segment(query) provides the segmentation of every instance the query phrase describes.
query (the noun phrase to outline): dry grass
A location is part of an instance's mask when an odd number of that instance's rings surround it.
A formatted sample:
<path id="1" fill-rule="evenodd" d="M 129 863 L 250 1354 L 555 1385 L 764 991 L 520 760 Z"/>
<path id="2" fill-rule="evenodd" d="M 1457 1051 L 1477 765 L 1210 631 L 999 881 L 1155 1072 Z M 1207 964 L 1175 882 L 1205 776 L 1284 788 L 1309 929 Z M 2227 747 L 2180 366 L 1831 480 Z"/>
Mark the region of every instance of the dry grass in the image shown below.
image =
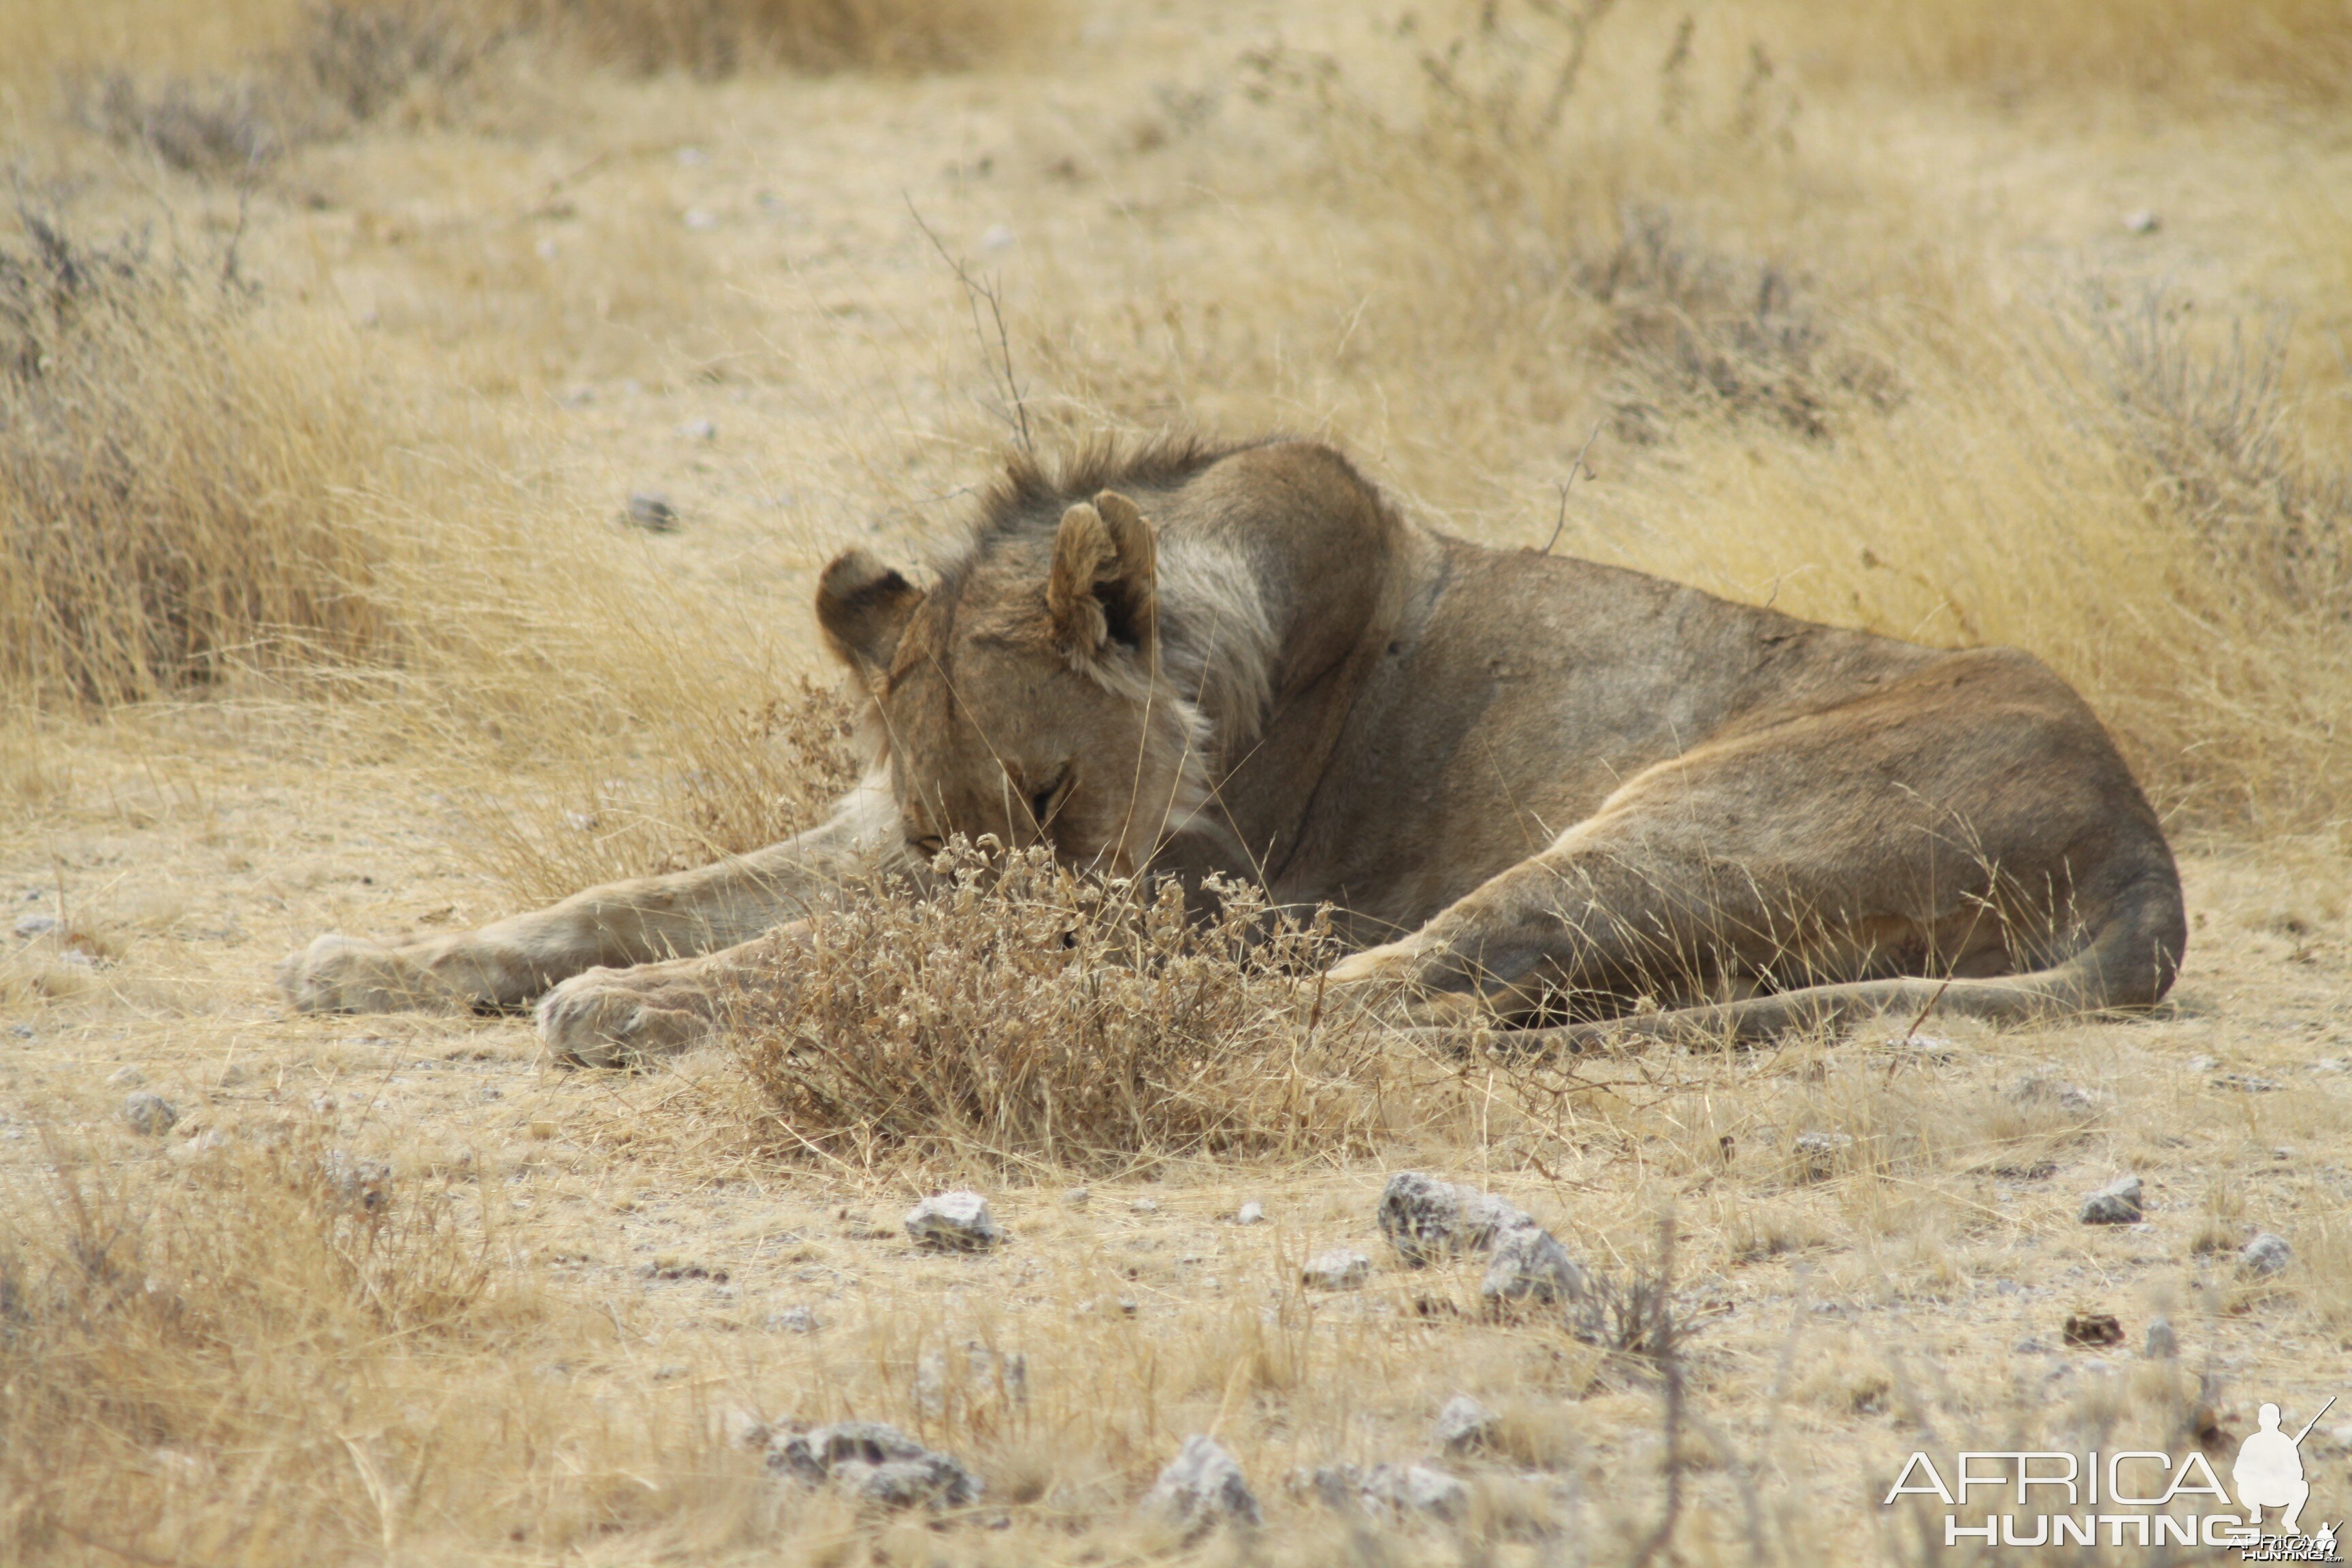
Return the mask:
<path id="1" fill-rule="evenodd" d="M 128 236 L 109 244 L 86 241 L 52 215 L 20 212 L 20 244 L 0 250 L 0 681 L 16 696 L 104 703 L 144 700 L 218 679 L 236 665 L 342 664 L 390 655 L 399 633 L 371 596 L 375 555 L 354 500 L 391 458 L 383 419 L 337 353 L 258 315 L 235 274 L 235 251 L 200 268 Z"/>
<path id="2" fill-rule="evenodd" d="M 1389 1110 L 1412 1097 L 1376 1035 L 1361 1019 L 1324 1018 L 1316 974 L 1330 955 L 1328 931 L 1272 916 L 1256 889 L 1213 885 L 1213 916 L 1188 921 L 1183 889 L 1171 879 L 1153 889 L 1077 879 L 1039 849 L 992 858 L 959 844 L 936 864 L 937 894 L 917 900 L 905 889 L 820 921 L 781 1003 L 752 994 L 738 1010 L 732 1035 L 745 1068 L 769 1100 L 779 1150 L 811 1152 L 866 1172 L 891 1158 L 1017 1168 L 1128 1170 L 1168 1159 L 1361 1154 L 1398 1134 Z"/>

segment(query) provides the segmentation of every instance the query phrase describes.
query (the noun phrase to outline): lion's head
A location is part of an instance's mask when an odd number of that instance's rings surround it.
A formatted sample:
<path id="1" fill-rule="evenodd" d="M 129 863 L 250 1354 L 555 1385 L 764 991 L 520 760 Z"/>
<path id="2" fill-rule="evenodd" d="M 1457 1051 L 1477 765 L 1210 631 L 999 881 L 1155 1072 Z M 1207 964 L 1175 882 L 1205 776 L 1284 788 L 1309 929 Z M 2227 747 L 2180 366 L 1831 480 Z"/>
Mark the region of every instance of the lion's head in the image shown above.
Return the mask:
<path id="1" fill-rule="evenodd" d="M 927 593 L 862 550 L 851 550 L 831 563 L 819 582 L 816 613 L 829 647 L 847 664 L 870 701 L 908 847 L 933 853 L 950 835 L 993 836 L 1013 847 L 1048 843 L 1064 864 L 1132 876 L 1201 803 L 1202 716 L 1162 675 L 1154 531 L 1130 499 L 1107 489 L 1065 511 L 1051 536 L 1017 534 L 992 540 Z"/>

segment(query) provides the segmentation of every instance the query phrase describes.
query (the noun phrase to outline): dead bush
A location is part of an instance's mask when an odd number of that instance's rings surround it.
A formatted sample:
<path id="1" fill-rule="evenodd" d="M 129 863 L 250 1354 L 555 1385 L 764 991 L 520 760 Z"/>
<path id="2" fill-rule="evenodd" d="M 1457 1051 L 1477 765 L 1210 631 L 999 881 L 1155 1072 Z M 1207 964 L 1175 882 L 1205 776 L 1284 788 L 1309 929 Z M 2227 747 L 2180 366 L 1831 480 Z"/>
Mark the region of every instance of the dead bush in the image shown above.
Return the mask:
<path id="1" fill-rule="evenodd" d="M 237 1549 L 234 1527 L 206 1506 L 211 1498 L 268 1494 L 268 1556 L 320 1561 L 392 1539 L 412 1505 L 430 1510 L 474 1489 L 462 1464 L 448 1467 L 478 1418 L 418 1394 L 446 1355 L 489 1352 L 535 1331 L 547 1310 L 529 1282 L 495 1260 L 488 1214 L 461 1181 L 401 1177 L 331 1146 L 322 1129 L 303 1125 L 271 1142 L 241 1142 L 123 1163 L 104 1150 L 52 1144 L 47 1164 L 12 1173 L 0 1212 L 0 1554 L 14 1562 L 53 1560 L 95 1543 L 132 1562 L 143 1552 L 215 1561 Z"/>
<path id="2" fill-rule="evenodd" d="M 1038 849 L 995 858 L 959 844 L 935 865 L 936 894 L 920 900 L 903 888 L 819 920 L 812 952 L 794 961 L 772 992 L 743 997 L 732 1030 L 739 1058 L 770 1105 L 780 1144 L 867 1165 L 892 1154 L 1101 1168 L 1181 1155 L 1333 1153 L 1362 1146 L 1381 1126 L 1384 1052 L 1366 1025 L 1322 1016 L 1317 973 L 1329 958 L 1327 923 L 1271 913 L 1255 889 L 1215 885 L 1212 916 L 1188 921 L 1183 890 L 1171 879 L 1150 887 L 1077 877 Z"/>
<path id="3" fill-rule="evenodd" d="M 374 549 L 352 511 L 352 494 L 384 460 L 383 410 L 368 407 L 359 385 L 314 344 L 267 325 L 236 275 L 234 250 L 201 268 L 129 235 L 109 245 L 77 237 L 59 217 L 26 209 L 16 246 L 0 245 L 0 685 L 46 700 L 134 701 L 214 680 L 237 664 L 352 660 L 384 653 L 395 638 L 391 622 L 368 594 Z"/>
<path id="4" fill-rule="evenodd" d="M 521 30 L 557 40 L 598 62 L 645 71 L 677 69 L 713 78 L 749 69 L 782 68 L 806 71 L 953 69 L 971 66 L 1033 23 L 1036 6 L 1016 0 L 505 0 Z"/>

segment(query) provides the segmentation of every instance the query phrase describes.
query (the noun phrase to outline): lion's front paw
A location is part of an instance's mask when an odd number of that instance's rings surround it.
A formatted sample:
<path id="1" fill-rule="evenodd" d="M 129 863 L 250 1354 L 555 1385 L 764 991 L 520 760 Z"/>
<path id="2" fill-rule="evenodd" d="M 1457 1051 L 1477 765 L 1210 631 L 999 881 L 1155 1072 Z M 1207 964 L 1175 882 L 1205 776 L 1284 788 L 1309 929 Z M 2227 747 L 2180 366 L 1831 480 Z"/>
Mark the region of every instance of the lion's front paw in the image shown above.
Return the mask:
<path id="1" fill-rule="evenodd" d="M 562 983 L 541 998 L 535 1016 L 540 1035 L 562 1061 L 586 1067 L 638 1066 L 648 1058 L 680 1052 L 713 1036 L 713 1005 L 708 993 L 675 980 L 632 969 L 594 968 Z"/>
<path id="2" fill-rule="evenodd" d="M 1465 1027 L 1485 1020 L 1489 1011 L 1486 999 L 1456 980 L 1453 969 L 1419 945 L 1402 942 L 1368 949 L 1347 958 L 1327 972 L 1329 984 L 1348 990 L 1347 1003 L 1385 1021 L 1409 1027 Z"/>
<path id="3" fill-rule="evenodd" d="M 455 999 L 422 968 L 393 950 L 372 942 L 331 933 L 320 936 L 282 963 L 278 976 L 279 986 L 297 1011 L 361 1013 L 449 1009 Z"/>

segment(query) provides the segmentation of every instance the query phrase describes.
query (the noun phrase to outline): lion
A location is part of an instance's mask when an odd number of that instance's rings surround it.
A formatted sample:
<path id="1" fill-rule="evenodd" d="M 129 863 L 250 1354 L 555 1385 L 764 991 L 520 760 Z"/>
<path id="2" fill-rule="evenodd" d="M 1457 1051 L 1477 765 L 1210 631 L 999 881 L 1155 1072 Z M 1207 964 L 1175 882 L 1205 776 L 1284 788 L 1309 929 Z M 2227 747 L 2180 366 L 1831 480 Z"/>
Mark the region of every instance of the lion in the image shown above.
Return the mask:
<path id="1" fill-rule="evenodd" d="M 2004 1020 L 2150 1007 L 2171 985 L 2187 940 L 2178 871 L 2158 819 L 2091 708 L 2032 655 L 2005 647 L 1939 648 L 1814 623 L 1604 563 L 1470 543 L 1413 522 L 1329 445 L 1278 437 L 1237 446 L 1171 437 L 1013 463 L 982 500 L 970 540 L 922 583 L 855 548 L 830 562 L 816 588 L 817 624 L 860 699 L 864 773 L 826 822 L 795 838 L 700 869 L 613 883 L 473 931 L 392 946 L 324 934 L 286 963 L 281 984 L 301 1010 L 535 1007 L 539 1030 L 562 1060 L 617 1066 L 708 1038 L 733 986 L 784 984 L 824 912 L 895 874 L 917 882 L 951 837 L 1049 849 L 1065 865 L 1111 876 L 1255 882 L 1278 910 L 1327 908 L 1344 952 L 1325 984 L 1394 1002 L 1410 1027 L 1509 1029 L 1530 1048 L 1661 1037 L 1747 1041 L 1890 1013 Z"/>

